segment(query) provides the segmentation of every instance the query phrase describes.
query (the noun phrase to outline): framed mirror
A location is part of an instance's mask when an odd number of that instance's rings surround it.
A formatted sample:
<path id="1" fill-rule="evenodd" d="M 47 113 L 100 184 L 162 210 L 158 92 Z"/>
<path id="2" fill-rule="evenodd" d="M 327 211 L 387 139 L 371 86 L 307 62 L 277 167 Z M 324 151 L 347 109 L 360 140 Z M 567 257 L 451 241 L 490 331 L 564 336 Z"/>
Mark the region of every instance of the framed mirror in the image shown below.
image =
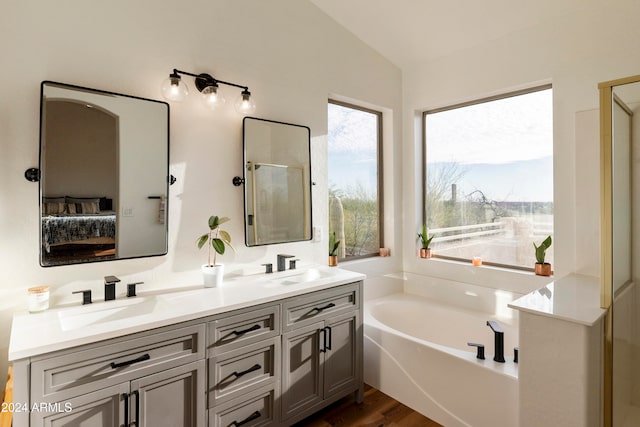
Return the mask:
<path id="1" fill-rule="evenodd" d="M 634 315 L 640 308 L 637 296 L 638 257 L 640 240 L 635 237 L 640 224 L 636 213 L 640 199 L 639 187 L 635 184 L 640 180 L 640 171 L 637 167 L 640 137 L 640 75 L 599 83 L 600 97 L 601 169 L 601 307 L 609 309 L 605 318 L 604 365 L 604 426 L 637 425 L 640 421 L 640 412 L 632 410 L 633 392 L 640 384 L 631 369 L 634 365 L 634 353 L 632 343 L 638 340 L 638 322 Z"/>
<path id="2" fill-rule="evenodd" d="M 167 225 L 169 173 L 169 105 L 164 102 L 48 81 L 41 84 L 40 161 L 40 263 L 43 267 L 162 255 L 167 253 L 168 242 Z"/>
<path id="3" fill-rule="evenodd" d="M 307 240 L 311 240 L 312 221 L 310 143 L 310 127 L 250 117 L 244 117 L 243 124 L 244 167 L 244 182 L 245 240 L 247 246 L 253 246 Z"/>

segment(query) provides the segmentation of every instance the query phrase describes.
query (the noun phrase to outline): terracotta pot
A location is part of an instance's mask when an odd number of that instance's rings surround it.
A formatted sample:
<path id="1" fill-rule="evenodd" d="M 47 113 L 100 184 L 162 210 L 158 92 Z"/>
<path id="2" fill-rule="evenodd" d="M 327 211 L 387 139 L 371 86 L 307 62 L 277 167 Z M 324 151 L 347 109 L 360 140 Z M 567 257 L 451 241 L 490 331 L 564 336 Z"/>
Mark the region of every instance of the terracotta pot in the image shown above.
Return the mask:
<path id="1" fill-rule="evenodd" d="M 420 258 L 431 258 L 431 250 L 430 248 L 424 249 L 426 248 L 421 248 L 420 251 Z"/>
<path id="2" fill-rule="evenodd" d="M 551 276 L 552 272 L 551 264 L 549 263 L 536 263 L 535 266 L 535 273 L 536 275 L 545 276 Z"/>
<path id="3" fill-rule="evenodd" d="M 328 263 L 329 266 L 334 267 L 338 265 L 338 259 L 337 255 L 336 255 L 331 256 L 330 254 L 329 258 Z"/>

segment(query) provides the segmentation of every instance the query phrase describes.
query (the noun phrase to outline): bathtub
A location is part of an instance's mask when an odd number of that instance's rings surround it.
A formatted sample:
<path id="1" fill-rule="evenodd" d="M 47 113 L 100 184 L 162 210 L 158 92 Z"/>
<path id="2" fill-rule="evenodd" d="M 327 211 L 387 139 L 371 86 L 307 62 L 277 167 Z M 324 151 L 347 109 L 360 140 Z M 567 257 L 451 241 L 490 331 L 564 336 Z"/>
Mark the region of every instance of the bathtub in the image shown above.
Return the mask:
<path id="1" fill-rule="evenodd" d="M 518 340 L 517 313 L 505 307 L 507 302 L 520 295 L 466 285 L 463 289 L 452 287 L 447 291 L 448 295 L 438 299 L 406 293 L 400 293 L 365 301 L 364 312 L 365 382 L 439 423 L 447 427 L 469 426 L 474 427 L 516 427 L 518 423 L 518 384 L 517 365 L 513 361 L 513 350 Z M 497 320 L 504 329 L 506 363 L 493 362 L 494 340 L 492 331 L 486 324 L 486 320 Z M 467 346 L 467 342 L 485 343 L 485 360 L 477 360 L 475 349 Z"/>

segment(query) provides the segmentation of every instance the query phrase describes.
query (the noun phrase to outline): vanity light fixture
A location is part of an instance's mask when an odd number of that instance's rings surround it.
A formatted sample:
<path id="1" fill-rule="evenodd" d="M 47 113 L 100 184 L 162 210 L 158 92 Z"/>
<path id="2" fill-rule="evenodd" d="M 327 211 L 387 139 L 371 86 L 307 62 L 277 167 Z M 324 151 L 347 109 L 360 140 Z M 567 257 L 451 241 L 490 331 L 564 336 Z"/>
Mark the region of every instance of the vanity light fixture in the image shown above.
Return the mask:
<path id="1" fill-rule="evenodd" d="M 162 84 L 162 93 L 165 99 L 172 101 L 181 101 L 187 97 L 189 91 L 186 84 L 182 79 L 180 74 L 194 77 L 197 90 L 201 93 L 204 104 L 209 108 L 214 109 L 226 102 L 225 98 L 219 90 L 219 84 L 234 86 L 243 90 L 233 105 L 240 114 L 251 114 L 255 112 L 256 106 L 255 101 L 250 92 L 247 86 L 237 84 L 225 81 L 219 80 L 209 74 L 205 73 L 196 74 L 175 69 Z"/>

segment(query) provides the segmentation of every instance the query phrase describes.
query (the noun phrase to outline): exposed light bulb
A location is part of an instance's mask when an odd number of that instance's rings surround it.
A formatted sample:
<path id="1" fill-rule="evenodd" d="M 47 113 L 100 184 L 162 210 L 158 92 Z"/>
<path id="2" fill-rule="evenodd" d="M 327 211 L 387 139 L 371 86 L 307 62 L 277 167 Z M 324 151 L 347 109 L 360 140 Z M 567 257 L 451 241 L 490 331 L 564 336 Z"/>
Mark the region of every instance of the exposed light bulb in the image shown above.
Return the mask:
<path id="1" fill-rule="evenodd" d="M 181 101 L 187 97 L 188 93 L 188 88 L 186 84 L 181 80 L 180 76 L 173 72 L 163 83 L 161 89 L 164 98 L 171 101 Z"/>
<path id="2" fill-rule="evenodd" d="M 205 87 L 202 91 L 202 98 L 205 105 L 210 109 L 214 109 L 224 104 L 226 100 L 222 94 L 221 94 L 217 85 L 213 85 Z"/>
<path id="3" fill-rule="evenodd" d="M 244 115 L 248 114 L 252 114 L 256 111 L 256 106 L 255 101 L 248 89 L 244 89 L 241 94 L 238 98 L 235 103 L 235 107 L 238 112 L 239 113 Z"/>

